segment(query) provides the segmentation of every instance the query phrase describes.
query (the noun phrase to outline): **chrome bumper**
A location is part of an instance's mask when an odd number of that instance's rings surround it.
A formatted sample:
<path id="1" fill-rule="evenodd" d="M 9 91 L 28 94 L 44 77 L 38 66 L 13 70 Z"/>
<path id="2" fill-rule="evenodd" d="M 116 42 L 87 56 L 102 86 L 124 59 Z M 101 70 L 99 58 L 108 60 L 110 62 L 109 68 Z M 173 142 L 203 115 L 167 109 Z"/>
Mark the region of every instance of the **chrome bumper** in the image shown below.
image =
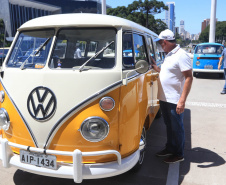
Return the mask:
<path id="1" fill-rule="evenodd" d="M 57 170 L 48 169 L 34 166 L 29 164 L 25 164 L 20 162 L 20 156 L 13 153 L 10 146 L 22 149 L 27 150 L 28 146 L 16 144 L 10 142 L 6 139 L 2 139 L 0 135 L 0 160 L 2 160 L 3 167 L 8 168 L 12 166 L 25 171 L 46 176 L 58 177 L 65 178 L 74 179 L 74 183 L 81 183 L 83 179 L 95 179 L 109 177 L 121 174 L 129 170 L 136 164 L 139 159 L 140 151 L 138 150 L 131 155 L 121 160 L 121 156 L 119 152 L 114 150 L 110 150 L 93 152 L 82 152 L 77 149 L 72 152 L 59 151 L 51 150 L 45 150 L 46 154 L 55 155 L 73 156 L 73 164 L 60 163 L 60 162 L 57 163 L 58 167 Z M 90 156 L 107 155 L 109 154 L 113 154 L 117 156 L 117 161 L 105 163 L 87 164 L 82 164 L 82 156 Z M 31 147 L 28 149 L 32 152 L 36 152 L 43 153 L 45 149 Z"/>

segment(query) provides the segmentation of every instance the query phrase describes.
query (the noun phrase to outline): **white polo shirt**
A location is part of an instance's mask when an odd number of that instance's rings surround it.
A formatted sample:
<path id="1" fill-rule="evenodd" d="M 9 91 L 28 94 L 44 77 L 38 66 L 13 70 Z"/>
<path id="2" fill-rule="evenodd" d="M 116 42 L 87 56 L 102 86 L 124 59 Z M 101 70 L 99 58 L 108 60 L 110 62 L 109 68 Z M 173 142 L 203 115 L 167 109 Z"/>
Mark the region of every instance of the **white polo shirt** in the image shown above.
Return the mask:
<path id="1" fill-rule="evenodd" d="M 164 62 L 161 66 L 161 69 L 159 77 L 158 99 L 162 101 L 168 102 L 170 103 L 177 104 L 181 96 L 183 90 L 185 79 L 185 78 L 182 72 L 192 69 L 192 65 L 191 60 L 188 54 L 182 49 L 178 46 L 175 48 L 170 52 L 166 55 Z"/>

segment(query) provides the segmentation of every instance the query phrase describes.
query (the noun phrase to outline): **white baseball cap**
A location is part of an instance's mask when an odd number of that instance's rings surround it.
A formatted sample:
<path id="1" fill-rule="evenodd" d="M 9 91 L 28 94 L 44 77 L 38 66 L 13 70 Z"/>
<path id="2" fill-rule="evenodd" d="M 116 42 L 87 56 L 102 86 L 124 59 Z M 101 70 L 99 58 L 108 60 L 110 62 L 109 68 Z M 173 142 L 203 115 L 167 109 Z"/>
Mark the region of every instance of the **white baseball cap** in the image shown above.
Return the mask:
<path id="1" fill-rule="evenodd" d="M 158 38 L 155 39 L 154 42 L 158 42 L 160 40 L 175 40 L 175 38 L 174 34 L 171 30 L 167 29 L 163 31 L 159 34 Z"/>

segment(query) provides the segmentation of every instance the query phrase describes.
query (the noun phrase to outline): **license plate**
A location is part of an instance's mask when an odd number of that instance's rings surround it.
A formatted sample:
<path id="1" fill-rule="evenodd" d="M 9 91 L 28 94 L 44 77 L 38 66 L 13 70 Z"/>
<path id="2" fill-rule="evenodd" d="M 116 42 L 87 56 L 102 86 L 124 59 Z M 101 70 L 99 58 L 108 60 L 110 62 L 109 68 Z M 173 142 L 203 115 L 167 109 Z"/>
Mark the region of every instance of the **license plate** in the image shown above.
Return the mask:
<path id="1" fill-rule="evenodd" d="M 204 69 L 213 69 L 213 66 L 211 65 L 206 65 L 205 64 Z"/>
<path id="2" fill-rule="evenodd" d="M 56 170 L 57 169 L 56 156 L 51 155 L 47 155 L 38 153 L 31 152 L 23 150 L 20 150 L 20 161 L 23 163 L 30 164 L 35 166 L 47 168 Z"/>

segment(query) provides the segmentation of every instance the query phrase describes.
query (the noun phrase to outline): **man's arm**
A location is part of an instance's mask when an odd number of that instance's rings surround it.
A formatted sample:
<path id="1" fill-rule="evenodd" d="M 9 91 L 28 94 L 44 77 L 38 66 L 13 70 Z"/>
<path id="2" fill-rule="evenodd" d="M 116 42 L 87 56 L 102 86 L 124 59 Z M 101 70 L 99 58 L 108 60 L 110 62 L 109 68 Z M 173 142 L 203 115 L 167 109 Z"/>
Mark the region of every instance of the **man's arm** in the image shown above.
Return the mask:
<path id="1" fill-rule="evenodd" d="M 218 66 L 218 70 L 220 70 L 224 56 L 222 55 L 219 62 Z"/>
<path id="2" fill-rule="evenodd" d="M 192 70 L 190 70 L 182 72 L 185 77 L 185 82 L 181 97 L 180 98 L 178 103 L 177 106 L 176 110 L 177 114 L 180 114 L 184 112 L 185 104 L 186 100 L 191 88 L 193 79 L 192 72 Z"/>

